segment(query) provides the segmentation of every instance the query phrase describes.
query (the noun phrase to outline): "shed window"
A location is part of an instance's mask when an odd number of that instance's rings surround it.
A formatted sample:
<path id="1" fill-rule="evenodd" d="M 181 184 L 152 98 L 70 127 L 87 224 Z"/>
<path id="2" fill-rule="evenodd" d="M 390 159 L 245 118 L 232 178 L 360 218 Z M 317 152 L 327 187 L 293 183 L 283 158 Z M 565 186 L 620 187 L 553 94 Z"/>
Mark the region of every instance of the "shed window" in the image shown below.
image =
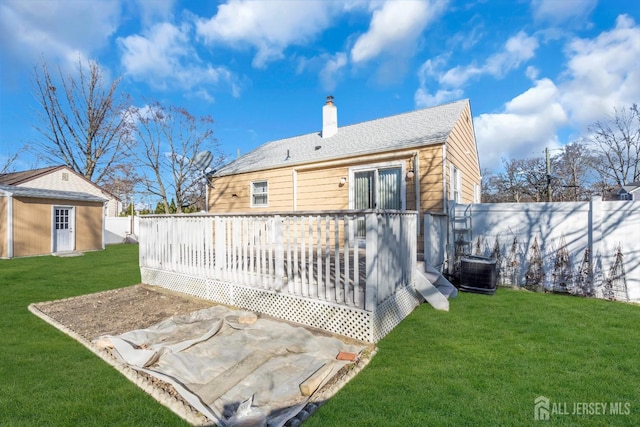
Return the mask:
<path id="1" fill-rule="evenodd" d="M 251 183 L 251 207 L 264 207 L 268 206 L 268 181 L 256 181 Z"/>

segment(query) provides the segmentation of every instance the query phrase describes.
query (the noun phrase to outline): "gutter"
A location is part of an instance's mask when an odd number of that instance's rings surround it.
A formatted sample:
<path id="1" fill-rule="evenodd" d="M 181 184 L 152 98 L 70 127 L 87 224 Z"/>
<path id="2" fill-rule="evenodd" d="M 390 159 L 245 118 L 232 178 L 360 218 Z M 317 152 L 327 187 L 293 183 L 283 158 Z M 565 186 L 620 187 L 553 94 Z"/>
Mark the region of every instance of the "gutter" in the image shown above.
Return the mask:
<path id="1" fill-rule="evenodd" d="M 365 163 L 371 161 L 386 160 L 390 160 L 406 158 L 410 156 L 417 156 L 418 152 L 415 148 L 410 150 L 398 151 L 359 157 L 352 157 L 327 161 L 323 162 L 315 163 L 294 167 L 294 170 L 298 171 L 302 171 L 327 168 L 328 167 L 350 165 L 354 165 L 354 159 L 358 159 L 358 163 Z"/>

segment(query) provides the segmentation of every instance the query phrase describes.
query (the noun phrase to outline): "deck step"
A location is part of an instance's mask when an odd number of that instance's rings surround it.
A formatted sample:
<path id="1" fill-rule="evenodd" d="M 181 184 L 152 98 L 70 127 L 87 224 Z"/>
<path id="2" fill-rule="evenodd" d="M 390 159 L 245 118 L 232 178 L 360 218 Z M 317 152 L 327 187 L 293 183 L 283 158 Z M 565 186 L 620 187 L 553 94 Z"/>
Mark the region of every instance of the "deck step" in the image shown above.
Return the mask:
<path id="1" fill-rule="evenodd" d="M 425 271 L 425 275 L 434 286 L 444 295 L 448 298 L 456 298 L 458 295 L 458 289 L 452 284 L 434 267 L 430 263 L 425 263 L 423 271 Z M 419 269 L 421 264 L 418 264 Z"/>
<path id="2" fill-rule="evenodd" d="M 416 268 L 415 289 L 424 299 L 427 302 L 435 309 L 443 311 L 449 311 L 449 301 L 431 282 L 427 277 L 424 268 Z"/>
<path id="3" fill-rule="evenodd" d="M 415 289 L 425 300 L 437 310 L 449 311 L 449 303 L 448 298 L 453 298 L 457 297 L 458 292 L 457 288 L 448 281 L 441 273 L 428 263 L 419 260 L 416 267 L 416 272 Z"/>

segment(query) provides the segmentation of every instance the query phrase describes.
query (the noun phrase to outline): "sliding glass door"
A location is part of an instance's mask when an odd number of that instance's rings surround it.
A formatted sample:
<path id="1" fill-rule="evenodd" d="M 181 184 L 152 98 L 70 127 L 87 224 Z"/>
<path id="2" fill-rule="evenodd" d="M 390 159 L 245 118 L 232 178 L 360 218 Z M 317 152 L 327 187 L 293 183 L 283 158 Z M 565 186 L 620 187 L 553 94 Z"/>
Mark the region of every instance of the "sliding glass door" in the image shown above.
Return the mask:
<path id="1" fill-rule="evenodd" d="M 400 167 L 393 167 L 389 168 L 378 168 L 366 170 L 362 170 L 354 172 L 354 187 L 353 208 L 358 210 L 365 209 L 391 209 L 398 210 L 402 209 L 402 171 Z M 365 228 L 364 219 L 358 220 L 358 237 L 365 237 Z"/>

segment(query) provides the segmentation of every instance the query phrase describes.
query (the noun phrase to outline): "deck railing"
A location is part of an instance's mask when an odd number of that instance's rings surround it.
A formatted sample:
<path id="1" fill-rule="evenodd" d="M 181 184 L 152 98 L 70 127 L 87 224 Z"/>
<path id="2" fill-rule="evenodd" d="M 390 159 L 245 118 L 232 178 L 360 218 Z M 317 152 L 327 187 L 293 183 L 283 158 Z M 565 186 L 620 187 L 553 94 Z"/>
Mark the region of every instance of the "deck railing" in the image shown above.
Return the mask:
<path id="1" fill-rule="evenodd" d="M 247 214 L 225 214 L 155 215 L 141 217 L 139 231 L 141 268 L 165 271 L 226 282 L 261 290 L 372 311 L 400 288 L 412 283 L 416 260 L 416 212 L 398 211 L 321 211 L 251 215 Z"/>

